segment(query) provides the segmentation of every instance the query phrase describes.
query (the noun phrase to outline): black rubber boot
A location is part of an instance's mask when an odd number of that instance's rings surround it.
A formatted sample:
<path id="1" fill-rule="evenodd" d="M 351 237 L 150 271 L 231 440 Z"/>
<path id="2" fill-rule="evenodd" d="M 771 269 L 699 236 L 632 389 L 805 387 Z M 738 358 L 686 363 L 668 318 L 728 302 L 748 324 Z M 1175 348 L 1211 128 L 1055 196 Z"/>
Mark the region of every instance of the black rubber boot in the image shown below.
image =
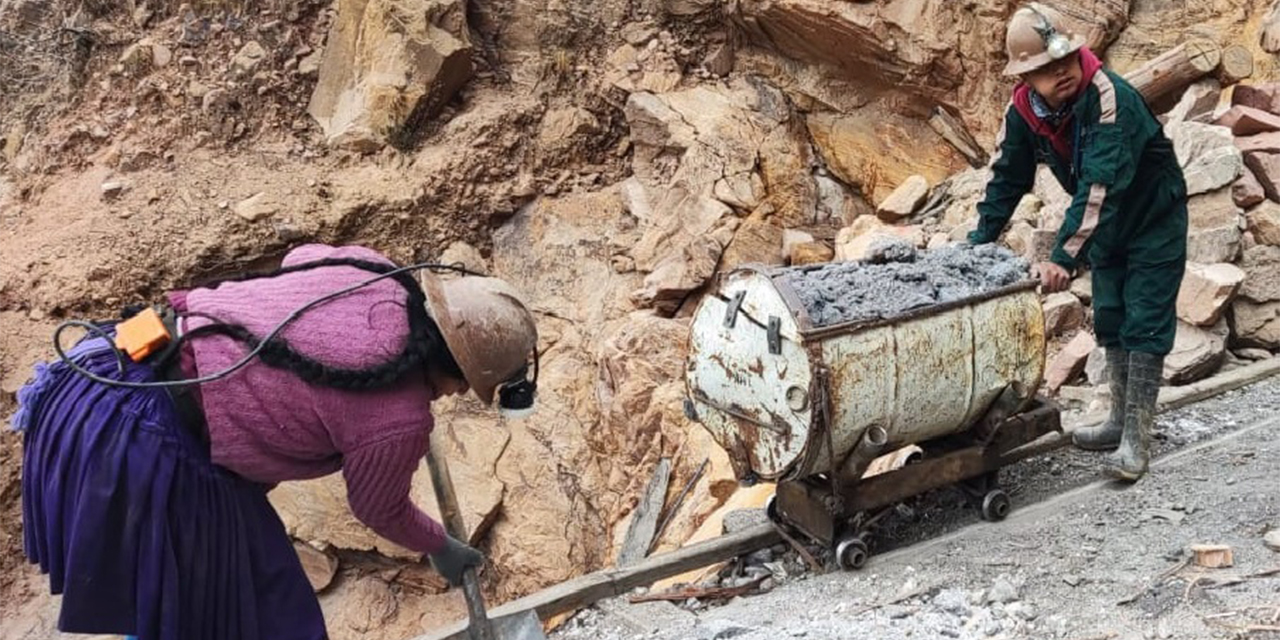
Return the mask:
<path id="1" fill-rule="evenodd" d="M 1119 347 L 1109 347 L 1105 350 L 1111 399 L 1110 418 L 1100 426 L 1080 428 L 1073 433 L 1073 442 L 1078 448 L 1097 451 L 1108 451 L 1113 450 L 1120 445 L 1125 419 L 1127 399 L 1127 383 L 1130 353 Z"/>
<path id="2" fill-rule="evenodd" d="M 1112 478 L 1130 482 L 1138 481 L 1147 471 L 1149 463 L 1149 444 L 1154 423 L 1155 411 L 1163 370 L 1164 357 L 1134 351 L 1130 356 L 1127 385 L 1125 422 L 1121 443 L 1118 449 L 1107 457 L 1105 473 Z"/>

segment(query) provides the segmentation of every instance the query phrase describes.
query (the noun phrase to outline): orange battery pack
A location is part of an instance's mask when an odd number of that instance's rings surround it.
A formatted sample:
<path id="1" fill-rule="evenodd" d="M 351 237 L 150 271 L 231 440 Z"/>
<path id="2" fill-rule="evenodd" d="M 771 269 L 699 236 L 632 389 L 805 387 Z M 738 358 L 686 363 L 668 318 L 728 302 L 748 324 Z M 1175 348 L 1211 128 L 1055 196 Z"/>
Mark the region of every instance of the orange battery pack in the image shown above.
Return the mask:
<path id="1" fill-rule="evenodd" d="M 154 308 L 148 308 L 115 326 L 117 332 L 115 341 L 116 347 L 122 350 L 135 362 L 139 362 L 167 345 L 171 337 L 161 318 Z"/>

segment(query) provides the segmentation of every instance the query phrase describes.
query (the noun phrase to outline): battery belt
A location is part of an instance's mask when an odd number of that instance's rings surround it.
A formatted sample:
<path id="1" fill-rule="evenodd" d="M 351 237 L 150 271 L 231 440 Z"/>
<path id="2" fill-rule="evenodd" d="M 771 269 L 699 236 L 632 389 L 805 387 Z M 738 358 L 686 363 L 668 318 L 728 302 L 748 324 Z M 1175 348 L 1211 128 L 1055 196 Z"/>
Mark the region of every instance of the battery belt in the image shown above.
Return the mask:
<path id="1" fill-rule="evenodd" d="M 180 343 L 179 316 L 173 308 L 166 305 L 160 309 L 160 317 L 171 338 L 168 345 L 142 362 L 151 366 L 161 379 L 168 381 L 181 381 L 186 379 L 181 364 L 184 349 L 190 349 L 190 343 Z M 196 385 L 164 387 L 172 402 L 178 416 L 185 428 L 208 448 L 210 441 L 206 418 L 195 389 Z"/>

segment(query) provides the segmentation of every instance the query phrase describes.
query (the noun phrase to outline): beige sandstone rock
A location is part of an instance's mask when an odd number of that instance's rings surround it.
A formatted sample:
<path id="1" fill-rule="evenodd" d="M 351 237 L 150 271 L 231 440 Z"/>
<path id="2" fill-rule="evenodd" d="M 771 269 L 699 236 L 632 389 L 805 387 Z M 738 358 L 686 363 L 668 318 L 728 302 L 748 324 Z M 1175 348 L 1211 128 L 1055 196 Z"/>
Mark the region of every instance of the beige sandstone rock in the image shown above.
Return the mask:
<path id="1" fill-rule="evenodd" d="M 1077 276 L 1072 282 L 1070 289 L 1071 293 L 1075 294 L 1084 304 L 1090 304 L 1092 297 L 1092 280 L 1091 271 L 1084 271 Z"/>
<path id="2" fill-rule="evenodd" d="M 1229 332 L 1225 320 L 1220 320 L 1216 326 L 1207 329 L 1179 321 L 1173 349 L 1165 358 L 1163 380 L 1166 384 L 1177 385 L 1187 384 L 1205 378 L 1217 371 L 1224 361 L 1226 340 Z"/>
<path id="3" fill-rule="evenodd" d="M 253 222 L 271 217 L 281 209 L 282 205 L 273 195 L 263 192 L 259 192 L 237 203 L 234 207 L 234 212 L 240 217 L 248 221 Z"/>
<path id="4" fill-rule="evenodd" d="M 811 153 L 797 121 L 781 95 L 767 86 L 736 80 L 724 87 L 704 87 L 664 94 L 632 93 L 625 108 L 636 150 L 633 159 L 635 178 L 624 185 L 623 194 L 629 210 L 640 222 L 641 236 L 631 252 L 638 269 L 652 274 L 634 300 L 643 305 L 661 304 L 668 314 L 684 295 L 702 285 L 720 259 L 715 244 L 722 250 L 731 244 L 731 237 L 708 241 L 716 228 L 732 234 L 729 218 L 737 211 L 776 229 L 812 224 L 817 216 L 818 190 L 810 169 Z M 763 261 L 750 250 L 733 251 L 729 258 Z M 764 257 L 778 264 L 781 260 L 781 237 L 777 235 L 776 254 Z M 739 242 L 743 246 L 761 227 L 756 227 Z"/>
<path id="5" fill-rule="evenodd" d="M 917 211 L 927 197 L 929 190 L 928 180 L 922 176 L 914 175 L 908 178 L 891 193 L 877 208 L 877 212 L 881 219 L 890 222 L 894 222 L 910 216 Z"/>
<path id="6" fill-rule="evenodd" d="M 768 0 L 728 4 L 728 17 L 737 24 L 749 43 L 809 66 L 832 80 L 858 78 L 858 91 L 904 94 L 897 99 L 907 102 L 924 97 L 929 103 L 942 102 L 955 105 L 969 125 L 993 136 L 1007 98 L 1007 87 L 999 74 L 1003 61 L 1003 33 L 1010 6 L 1001 0 L 980 0 L 972 6 L 944 0 L 923 0 L 919 2 L 859 2 L 831 3 L 820 0 Z M 1103 48 L 1129 20 L 1129 0 L 1108 0 L 1083 7 L 1064 2 L 1057 5 L 1078 32 L 1085 34 L 1092 46 Z"/>
<path id="7" fill-rule="evenodd" d="M 906 118 L 877 106 L 864 109 L 850 115 L 819 113 L 808 116 L 808 128 L 819 151 L 834 175 L 868 195 L 873 203 L 881 203 L 912 176 L 921 176 L 929 183 L 937 183 L 966 166 L 962 157 L 943 141 L 923 146 L 912 141 L 936 135 L 926 124 Z"/>
<path id="8" fill-rule="evenodd" d="M 1244 252 L 1244 257 L 1238 265 L 1243 269 L 1245 276 L 1239 291 L 1241 296 L 1255 303 L 1263 303 L 1280 301 L 1280 247 L 1259 245 Z"/>
<path id="9" fill-rule="evenodd" d="M 1231 325 L 1234 338 L 1241 346 L 1262 348 L 1272 350 L 1280 349 L 1280 302 L 1258 303 L 1251 302 L 1239 297 L 1232 306 Z"/>
<path id="10" fill-rule="evenodd" d="M 1280 153 L 1275 153 L 1260 151 L 1251 151 L 1245 155 L 1245 162 L 1260 184 L 1269 199 L 1280 202 Z"/>
<path id="11" fill-rule="evenodd" d="M 1230 127 L 1232 133 L 1238 137 L 1256 136 L 1263 133 L 1280 131 L 1280 117 L 1262 110 L 1242 105 L 1237 105 L 1232 107 L 1216 121 L 1219 125 Z"/>
<path id="12" fill-rule="evenodd" d="M 1190 198 L 1188 202 L 1189 223 L 1188 244 L 1188 261 L 1208 264 L 1234 261 L 1240 250 L 1241 234 L 1240 216 L 1242 212 L 1235 204 L 1229 190 L 1223 190 Z"/>
<path id="13" fill-rule="evenodd" d="M 339 566 L 338 559 L 333 555 L 320 550 L 310 545 L 295 540 L 293 544 L 294 549 L 297 554 L 309 581 L 314 591 L 319 592 L 327 588 L 332 582 Z"/>
<path id="14" fill-rule="evenodd" d="M 1246 214 L 1246 219 L 1248 230 L 1258 244 L 1280 246 L 1280 205 L 1269 201 L 1263 203 Z"/>
<path id="15" fill-rule="evenodd" d="M 1272 113 L 1280 112 L 1280 83 L 1248 84 L 1242 83 L 1235 86 L 1232 91 L 1231 102 L 1233 106 L 1240 105 Z"/>
<path id="16" fill-rule="evenodd" d="M 1044 301 L 1045 330 L 1048 337 L 1053 337 L 1071 332 L 1081 327 L 1084 321 L 1084 309 L 1079 299 L 1070 292 L 1059 292 L 1049 295 Z"/>
<path id="17" fill-rule="evenodd" d="M 340 0 L 337 4 L 337 15 L 329 34 L 318 79 L 308 110 L 320 125 L 330 145 L 365 152 L 378 150 L 412 118 L 428 118 L 436 113 L 472 77 L 471 51 L 464 3 L 457 0 Z"/>
<path id="18" fill-rule="evenodd" d="M 1166 129 L 1173 143 L 1180 163 L 1184 171 L 1189 194 L 1193 196 L 1216 190 L 1235 181 L 1245 170 L 1243 156 L 1234 143 L 1231 131 L 1225 127 L 1194 122 L 1171 123 Z"/>
<path id="19" fill-rule="evenodd" d="M 1194 326 L 1211 326 L 1218 322 L 1224 312 L 1231 302 L 1245 277 L 1245 273 L 1234 265 L 1225 263 L 1206 265 L 1188 262 L 1177 300 L 1177 314 L 1180 319 Z"/>
<path id="20" fill-rule="evenodd" d="M 798 229 L 785 229 L 783 232 L 782 247 L 783 256 L 790 256 L 794 247 L 803 244 L 814 243 L 816 240 L 812 234 Z"/>
<path id="21" fill-rule="evenodd" d="M 247 75 L 253 72 L 267 57 L 267 52 L 260 43 L 251 40 L 245 43 L 235 55 L 232 60 L 230 66 L 233 71 L 242 75 Z"/>
<path id="22" fill-rule="evenodd" d="M 448 246 L 440 255 L 439 262 L 446 264 L 460 264 L 471 270 L 486 273 L 490 270 L 488 262 L 475 247 L 465 242 L 455 241 Z"/>
<path id="23" fill-rule="evenodd" d="M 1188 121 L 1203 122 L 1210 119 L 1221 98 L 1222 86 L 1217 80 L 1210 78 L 1194 83 L 1188 87 L 1181 98 L 1171 111 L 1164 115 L 1168 124 Z"/>
<path id="24" fill-rule="evenodd" d="M 600 125 L 596 117 L 589 111 L 580 107 L 572 106 L 550 109 L 543 117 L 539 134 L 539 145 L 545 149 L 557 150 L 570 146 L 574 140 L 575 136 L 591 133 L 598 130 Z"/>
<path id="25" fill-rule="evenodd" d="M 872 245 L 881 238 L 892 237 L 905 239 L 914 246 L 923 246 L 924 240 L 921 225 L 903 226 L 888 225 L 871 216 L 864 216 L 855 221 L 853 225 L 841 229 L 835 240 L 835 260 L 840 261 L 854 261 L 864 259 Z"/>
<path id="26" fill-rule="evenodd" d="M 797 266 L 830 262 L 835 258 L 834 250 L 822 242 L 810 242 L 794 245 L 789 254 L 789 261 L 792 266 Z"/>
<path id="27" fill-rule="evenodd" d="M 1091 353 L 1097 346 L 1094 337 L 1087 331 L 1080 331 L 1071 341 L 1066 344 L 1061 352 L 1051 359 L 1046 368 L 1045 377 L 1045 386 L 1051 392 L 1055 392 L 1059 388 L 1070 381 L 1081 373 Z"/>
<path id="28" fill-rule="evenodd" d="M 1231 187 L 1233 200 L 1237 206 L 1247 209 L 1262 202 L 1266 199 L 1266 194 L 1261 184 L 1254 175 L 1251 169 L 1246 169 L 1241 177 Z"/>

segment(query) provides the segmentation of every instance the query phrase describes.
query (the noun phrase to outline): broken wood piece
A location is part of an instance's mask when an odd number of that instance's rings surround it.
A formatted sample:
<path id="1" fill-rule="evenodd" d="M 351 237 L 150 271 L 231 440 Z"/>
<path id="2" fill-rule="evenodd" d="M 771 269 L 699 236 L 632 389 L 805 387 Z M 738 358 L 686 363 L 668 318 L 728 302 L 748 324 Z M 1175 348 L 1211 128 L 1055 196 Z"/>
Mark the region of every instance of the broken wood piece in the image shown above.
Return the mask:
<path id="1" fill-rule="evenodd" d="M 886 606 L 894 605 L 929 592 L 938 587 L 935 586 L 921 586 L 898 595 L 890 599 L 877 603 L 864 606 L 852 612 L 848 617 L 853 618 L 868 612 L 882 608 Z"/>
<path id="2" fill-rule="evenodd" d="M 1247 48 L 1239 45 L 1231 45 L 1222 49 L 1220 63 L 1215 72 L 1215 76 L 1224 88 L 1237 83 L 1252 76 L 1254 71 L 1254 62 L 1252 54 Z"/>
<path id="3" fill-rule="evenodd" d="M 778 530 L 779 535 L 801 556 L 809 567 L 816 573 L 820 573 L 823 568 L 801 543 L 791 536 L 780 526 L 774 523 Z"/>
<path id="4" fill-rule="evenodd" d="M 1193 560 L 1196 565 L 1207 568 L 1220 568 L 1233 566 L 1233 556 L 1231 547 L 1227 545 L 1200 544 L 1190 546 L 1194 555 Z"/>
<path id="5" fill-rule="evenodd" d="M 1127 605 L 1133 603 L 1169 578 L 1188 566 L 1192 561 L 1192 556 L 1186 556 L 1180 560 L 1177 564 L 1164 571 L 1146 585 L 1140 590 L 1116 603 L 1119 606 Z"/>
<path id="6" fill-rule="evenodd" d="M 669 484 L 671 472 L 671 462 L 669 458 L 661 458 L 656 466 L 652 476 L 634 512 L 617 559 L 617 566 L 628 566 L 647 556 L 654 540 L 658 522 Z"/>
<path id="7" fill-rule="evenodd" d="M 756 590 L 769 576 L 763 576 L 747 583 L 734 587 L 702 587 L 694 586 L 680 587 L 665 591 L 632 596 L 627 600 L 633 604 L 655 601 L 669 601 L 682 602 L 692 598 L 725 600 L 744 595 Z"/>
<path id="8" fill-rule="evenodd" d="M 668 526 L 678 512 L 683 502 L 702 477 L 710 463 L 710 459 L 706 458 L 695 473 L 690 479 L 666 512 L 653 536 L 647 553 L 652 553 L 659 543 Z"/>
<path id="9" fill-rule="evenodd" d="M 1221 62 L 1222 54 L 1220 47 L 1211 41 L 1203 40 L 1194 40 L 1182 44 L 1153 59 L 1124 77 L 1150 102 L 1166 97 L 1179 91 L 1218 68 Z"/>
<path id="10" fill-rule="evenodd" d="M 763 510 L 769 498 L 774 495 L 777 486 L 772 483 L 760 483 L 754 486 L 739 488 L 718 508 L 707 517 L 694 533 L 683 543 L 687 545 L 717 539 L 725 535 L 724 521 L 728 514 L 734 511 L 745 509 L 749 510 L 760 509 L 760 520 L 762 525 L 772 526 L 764 515 Z M 659 591 L 679 584 L 697 584 L 708 573 L 719 571 L 723 566 L 719 560 L 695 566 L 686 572 L 667 573 L 655 584 L 647 585 Z M 726 560 L 736 557 L 739 553 L 719 559 Z M 781 537 L 775 534 L 776 542 L 782 542 Z"/>
<path id="11" fill-rule="evenodd" d="M 928 121 L 929 125 L 945 140 L 964 156 L 971 166 L 975 168 L 980 168 L 986 165 L 989 159 L 987 152 L 979 145 L 962 121 L 941 107 L 934 107 Z"/>
<path id="12" fill-rule="evenodd" d="M 1173 509 L 1157 508 L 1147 510 L 1144 514 L 1145 517 L 1155 519 L 1163 519 L 1176 525 L 1181 523 L 1186 517 L 1185 513 Z"/>

